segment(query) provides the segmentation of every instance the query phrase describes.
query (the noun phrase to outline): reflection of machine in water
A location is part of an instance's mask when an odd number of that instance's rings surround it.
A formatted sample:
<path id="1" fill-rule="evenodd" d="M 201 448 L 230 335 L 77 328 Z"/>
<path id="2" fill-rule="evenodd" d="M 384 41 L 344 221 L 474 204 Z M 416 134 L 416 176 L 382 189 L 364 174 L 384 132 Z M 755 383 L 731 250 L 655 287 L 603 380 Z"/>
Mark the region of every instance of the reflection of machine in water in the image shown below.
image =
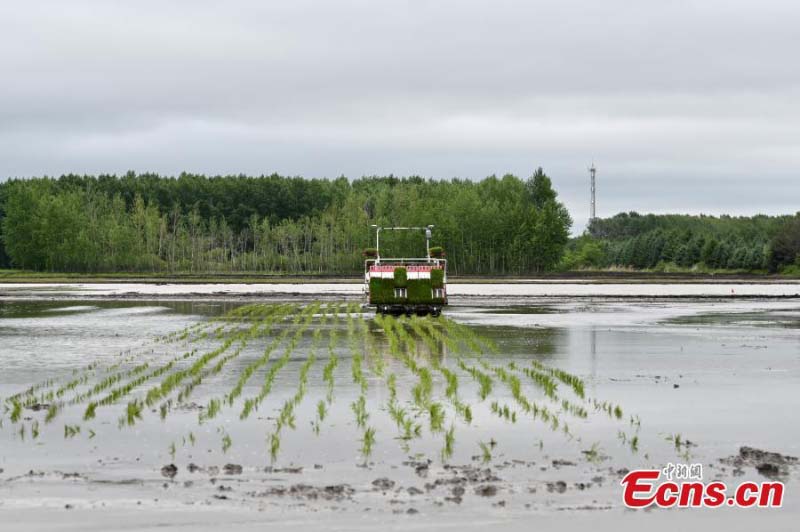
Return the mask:
<path id="1" fill-rule="evenodd" d="M 364 290 L 370 305 L 375 305 L 377 312 L 384 314 L 413 314 L 438 316 L 447 303 L 446 280 L 446 271 L 447 263 L 442 249 L 437 247 L 431 248 L 430 241 L 433 225 L 423 227 L 376 227 L 376 247 L 365 251 Z M 399 231 L 401 230 L 421 230 L 425 232 L 426 242 L 426 258 L 383 258 L 380 254 L 380 231 Z"/>
<path id="2" fill-rule="evenodd" d="M 425 360 L 434 361 L 438 364 L 446 364 L 450 354 L 450 349 L 445 339 L 430 337 L 422 339 L 418 333 L 409 327 L 405 327 L 401 322 L 400 327 L 404 327 L 409 336 L 399 342 L 398 346 L 401 351 L 417 359 L 421 357 Z M 395 354 L 393 354 L 391 345 L 383 328 L 371 328 L 369 342 L 370 353 L 383 359 L 385 363 L 392 363 L 392 360 L 397 360 Z"/>

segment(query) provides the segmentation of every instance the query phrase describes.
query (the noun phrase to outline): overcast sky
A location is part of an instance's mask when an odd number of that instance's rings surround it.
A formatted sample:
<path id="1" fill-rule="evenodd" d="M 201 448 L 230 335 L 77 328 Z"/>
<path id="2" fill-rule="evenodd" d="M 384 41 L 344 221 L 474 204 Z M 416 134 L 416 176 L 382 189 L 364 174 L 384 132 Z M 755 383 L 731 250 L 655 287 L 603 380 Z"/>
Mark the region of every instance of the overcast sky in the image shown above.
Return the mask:
<path id="1" fill-rule="evenodd" d="M 476 178 L 509 172 L 526 177 L 539 165 L 550 175 L 581 231 L 588 216 L 588 168 L 593 159 L 598 168 L 598 216 L 622 212 L 790 213 L 800 209 L 800 1 L 518 1 L 266 1 L 16 1 L 0 2 L 0 177 L 126 172 L 271 173 L 323 177 L 383 174 Z"/>

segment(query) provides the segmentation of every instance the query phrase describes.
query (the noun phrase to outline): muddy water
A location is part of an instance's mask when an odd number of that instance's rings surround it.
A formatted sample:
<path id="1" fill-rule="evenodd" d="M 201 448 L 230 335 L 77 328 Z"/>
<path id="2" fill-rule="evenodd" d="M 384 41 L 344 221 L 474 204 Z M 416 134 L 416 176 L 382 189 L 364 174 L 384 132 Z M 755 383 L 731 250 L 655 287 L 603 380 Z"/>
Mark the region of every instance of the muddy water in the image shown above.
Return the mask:
<path id="1" fill-rule="evenodd" d="M 377 434 L 369 457 L 362 455 L 364 429 L 357 426 L 352 406 L 362 393 L 354 381 L 344 313 L 337 324 L 316 317 L 301 336 L 261 407 L 245 421 L 239 420 L 243 400 L 257 394 L 270 366 L 259 367 L 232 406 L 224 405 L 219 415 L 200 424 L 201 407 L 229 392 L 245 368 L 263 354 L 267 339 L 252 342 L 218 374 L 204 381 L 162 421 L 156 405 L 132 425 L 119 426 L 128 399 L 98 409 L 95 419 L 82 420 L 85 404 L 64 408 L 52 422 L 45 423 L 46 410 L 25 409 L 16 423 L 4 411 L 0 442 L 0 515 L 33 526 L 44 514 L 78 530 L 93 521 L 107 526 L 122 514 L 147 527 L 153 519 L 181 525 L 216 522 L 246 526 L 266 519 L 299 528 L 317 528 L 320 519 L 346 530 L 379 522 L 400 527 L 507 525 L 522 528 L 534 515 L 567 529 L 581 520 L 558 519 L 559 515 L 594 513 L 596 523 L 617 527 L 632 522 L 620 505 L 619 470 L 678 462 L 703 463 L 705 479 L 720 478 L 732 483 L 767 480 L 751 467 L 739 472 L 720 462 L 744 445 L 800 456 L 800 425 L 794 420 L 800 408 L 800 300 L 671 300 L 579 299 L 536 299 L 464 298 L 449 310 L 448 317 L 497 344 L 496 353 L 485 355 L 493 367 L 528 366 L 534 360 L 579 376 L 585 382 L 588 418 L 562 416 L 569 425 L 569 435 L 520 411 L 507 388 L 495 379 L 491 396 L 481 401 L 477 384 L 462 373 L 458 393 L 471 407 L 473 419 L 468 425 L 447 407 L 445 428 L 455 427 L 452 455 L 443 459 L 445 432 L 431 431 L 426 418 L 420 414 L 421 436 L 405 442 L 387 411 L 389 390 L 365 360 L 367 423 Z M 102 300 L 72 296 L 69 300 L 7 299 L 0 303 L 0 397 L 6 398 L 41 382 L 65 383 L 89 371 L 88 381 L 65 394 L 66 399 L 99 381 L 108 367 L 130 370 L 147 361 L 155 367 L 192 349 L 205 352 L 220 344 L 212 338 L 154 342 L 159 337 L 213 320 L 241 303 L 225 300 Z M 413 411 L 410 392 L 417 381 L 391 353 L 385 332 L 369 320 L 370 355 L 379 355 L 396 378 L 401 402 Z M 306 394 L 294 411 L 294 427 L 282 428 L 278 456 L 271 458 L 268 444 L 282 406 L 296 394 L 301 369 L 313 352 L 318 359 L 309 371 Z M 315 429 L 317 403 L 329 397 L 323 374 L 332 329 L 337 330 L 335 382 L 327 416 Z M 787 496 L 783 509 L 762 511 L 763 525 L 798 516 L 797 470 L 787 472 Z M 457 371 L 457 352 L 441 344 L 441 364 Z M 594 399 L 622 407 L 621 419 L 593 407 Z M 493 401 L 516 412 L 516 423 L 491 411 Z M 734 529 L 743 510 L 719 510 Z M 546 402 L 541 391 L 524 382 L 531 400 Z M 130 397 L 141 397 L 159 378 L 131 391 Z M 671 440 L 677 434 L 693 443 L 677 449 Z M 645 522 L 650 528 L 666 521 L 657 512 Z M 178 466 L 174 478 L 161 472 L 167 463 Z M 492 454 L 484 464 L 482 442 Z M 186 511 L 207 512 L 204 519 Z M 314 330 L 323 329 L 314 345 Z M 419 340 L 419 353 L 429 348 Z"/>

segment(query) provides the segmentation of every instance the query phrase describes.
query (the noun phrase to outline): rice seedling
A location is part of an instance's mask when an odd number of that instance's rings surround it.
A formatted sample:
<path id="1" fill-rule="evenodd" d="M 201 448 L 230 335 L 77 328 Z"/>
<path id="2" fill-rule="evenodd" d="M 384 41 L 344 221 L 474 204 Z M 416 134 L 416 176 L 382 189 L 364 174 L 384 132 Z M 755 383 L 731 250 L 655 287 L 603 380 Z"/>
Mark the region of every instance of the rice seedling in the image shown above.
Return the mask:
<path id="1" fill-rule="evenodd" d="M 225 433 L 222 438 L 222 452 L 225 453 L 230 449 L 233 444 L 232 440 L 229 434 Z"/>
<path id="2" fill-rule="evenodd" d="M 168 448 L 168 452 L 173 461 L 174 461 L 176 454 L 176 446 L 174 441 L 173 441 Z"/>
<path id="3" fill-rule="evenodd" d="M 39 427 L 39 423 L 38 421 L 34 421 L 31 426 L 31 435 L 34 440 L 38 438 L 40 433 Z"/>
<path id="4" fill-rule="evenodd" d="M 324 421 L 327 415 L 327 409 L 326 402 L 322 400 L 319 400 L 317 404 L 317 417 L 320 422 Z"/>
<path id="5" fill-rule="evenodd" d="M 22 404 L 15 400 L 12 403 L 12 407 L 10 417 L 11 423 L 17 423 L 20 419 L 22 412 Z"/>
<path id="6" fill-rule="evenodd" d="M 140 401 L 135 400 L 128 403 L 126 407 L 126 411 L 125 416 L 122 417 L 120 421 L 120 425 L 126 424 L 129 426 L 133 426 L 136 422 L 137 418 L 138 420 L 142 419 L 143 405 Z"/>
<path id="7" fill-rule="evenodd" d="M 64 438 L 69 439 L 74 437 L 81 433 L 81 427 L 77 425 L 64 425 Z"/>
<path id="8" fill-rule="evenodd" d="M 479 396 L 482 401 L 486 399 L 492 392 L 492 378 L 487 374 L 482 372 L 475 367 L 467 366 L 463 361 L 459 360 L 459 367 L 470 375 L 479 385 Z"/>
<path id="9" fill-rule="evenodd" d="M 429 369 L 425 367 L 420 367 L 417 373 L 419 381 L 412 389 L 412 394 L 415 404 L 420 410 L 424 410 L 428 405 L 430 403 L 433 390 L 433 380 Z"/>
<path id="10" fill-rule="evenodd" d="M 199 422 L 201 423 L 205 420 L 213 419 L 220 412 L 221 408 L 221 400 L 217 398 L 214 398 L 209 400 L 205 409 L 199 413 Z"/>
<path id="11" fill-rule="evenodd" d="M 441 455 L 442 461 L 445 462 L 452 457 L 454 451 L 455 441 L 455 428 L 452 424 L 445 434 L 445 443 Z"/>
<path id="12" fill-rule="evenodd" d="M 372 449 L 376 440 L 375 439 L 376 430 L 370 427 L 365 429 L 363 436 L 361 440 L 362 442 L 361 453 L 365 460 L 372 454 Z"/>
<path id="13" fill-rule="evenodd" d="M 284 426 L 288 426 L 293 429 L 295 428 L 294 405 L 292 400 L 285 401 L 282 409 L 281 409 L 279 417 L 276 423 L 276 432 L 280 432 L 280 431 Z"/>
<path id="14" fill-rule="evenodd" d="M 321 398 L 317 404 L 317 417 L 312 423 L 315 435 L 319 436 L 320 427 L 328 414 L 328 408 L 325 402 Z"/>
<path id="15" fill-rule="evenodd" d="M 362 343 L 366 343 L 365 352 L 371 355 L 369 359 L 374 374 L 379 377 L 383 377 L 386 368 L 386 364 L 381 352 L 378 350 L 373 338 L 369 333 L 369 327 L 365 319 L 359 319 L 357 320 L 359 327 L 359 338 Z"/>
<path id="16" fill-rule="evenodd" d="M 323 380 L 327 386 L 327 400 L 330 405 L 332 403 L 334 386 L 335 382 L 334 377 L 334 372 L 338 364 L 339 359 L 335 351 L 337 343 L 337 327 L 339 319 L 338 311 L 339 305 L 337 304 L 333 306 L 333 325 L 330 331 L 328 347 L 328 361 L 323 369 Z"/>
<path id="17" fill-rule="evenodd" d="M 692 445 L 690 441 L 682 437 L 680 433 L 678 433 L 673 435 L 669 435 L 665 438 L 669 441 L 674 445 L 675 450 L 680 453 L 683 449 L 685 455 L 689 456 L 689 450 Z"/>
<path id="18" fill-rule="evenodd" d="M 269 436 L 270 454 L 271 460 L 273 463 L 276 461 L 280 448 L 281 443 L 280 440 L 280 436 L 278 432 L 274 432 Z"/>
<path id="19" fill-rule="evenodd" d="M 362 356 L 358 353 L 353 353 L 353 355 L 351 358 L 351 371 L 354 383 L 358 384 L 363 394 L 367 391 L 367 382 L 364 376 L 361 365 L 362 365 Z"/>
<path id="20" fill-rule="evenodd" d="M 389 392 L 390 398 L 390 402 L 391 402 L 397 399 L 397 393 L 396 374 L 392 373 L 387 378 L 386 382 L 387 388 Z"/>
<path id="21" fill-rule="evenodd" d="M 507 421 L 516 422 L 516 413 L 511 410 L 508 405 L 500 405 L 497 401 L 493 401 L 490 406 L 491 411 L 496 415 L 501 418 L 505 419 Z"/>
<path id="22" fill-rule="evenodd" d="M 430 420 L 430 429 L 432 433 L 442 432 L 445 420 L 445 411 L 442 405 L 436 402 L 431 402 L 428 406 L 428 412 Z"/>
<path id="23" fill-rule="evenodd" d="M 441 368 L 440 370 L 445 377 L 447 383 L 445 391 L 445 396 L 454 401 L 457 397 L 458 387 L 458 380 L 457 375 L 453 372 L 445 368 Z"/>
<path id="24" fill-rule="evenodd" d="M 421 437 L 422 433 L 422 426 L 414 421 L 411 417 L 405 417 L 402 422 L 402 440 L 409 440 Z"/>
<path id="25" fill-rule="evenodd" d="M 331 403 L 332 401 L 332 394 L 334 386 L 334 372 L 338 364 L 338 359 L 335 355 L 330 357 L 329 357 L 328 361 L 324 367 L 323 372 L 323 379 L 326 383 L 328 388 L 328 402 Z"/>
<path id="26" fill-rule="evenodd" d="M 86 421 L 92 419 L 96 416 L 96 413 L 97 403 L 93 402 L 90 402 L 87 406 L 83 418 Z"/>
<path id="27" fill-rule="evenodd" d="M 454 400 L 454 404 L 456 411 L 463 419 L 466 424 L 471 424 L 473 418 L 471 409 L 470 405 L 462 402 L 458 400 Z"/>
<path id="28" fill-rule="evenodd" d="M 599 443 L 595 442 L 590 448 L 590 449 L 582 451 L 582 453 L 588 462 L 595 464 L 602 462 L 602 456 L 600 452 Z"/>
<path id="29" fill-rule="evenodd" d="M 360 428 L 364 428 L 367 420 L 369 416 L 366 409 L 366 400 L 364 395 L 360 395 L 358 399 L 351 404 L 351 408 L 354 413 L 357 425 Z"/>
<path id="30" fill-rule="evenodd" d="M 481 461 L 486 464 L 492 461 L 492 455 L 491 451 L 490 446 L 483 442 L 479 442 L 479 446 L 481 450 Z"/>
<path id="31" fill-rule="evenodd" d="M 48 408 L 45 418 L 45 424 L 49 423 L 54 420 L 57 415 L 59 411 L 59 406 L 53 402 Z"/>

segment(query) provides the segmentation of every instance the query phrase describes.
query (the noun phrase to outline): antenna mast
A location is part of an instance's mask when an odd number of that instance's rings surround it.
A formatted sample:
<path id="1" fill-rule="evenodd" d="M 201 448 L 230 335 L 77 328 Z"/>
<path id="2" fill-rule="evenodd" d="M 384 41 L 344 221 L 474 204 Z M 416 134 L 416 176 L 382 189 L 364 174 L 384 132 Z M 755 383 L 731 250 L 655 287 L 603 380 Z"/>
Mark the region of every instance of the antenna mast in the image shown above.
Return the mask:
<path id="1" fill-rule="evenodd" d="M 589 169 L 590 179 L 590 189 L 591 193 L 590 208 L 590 213 L 589 222 L 593 221 L 596 217 L 596 208 L 595 189 L 596 169 L 593 161 L 592 165 Z"/>

